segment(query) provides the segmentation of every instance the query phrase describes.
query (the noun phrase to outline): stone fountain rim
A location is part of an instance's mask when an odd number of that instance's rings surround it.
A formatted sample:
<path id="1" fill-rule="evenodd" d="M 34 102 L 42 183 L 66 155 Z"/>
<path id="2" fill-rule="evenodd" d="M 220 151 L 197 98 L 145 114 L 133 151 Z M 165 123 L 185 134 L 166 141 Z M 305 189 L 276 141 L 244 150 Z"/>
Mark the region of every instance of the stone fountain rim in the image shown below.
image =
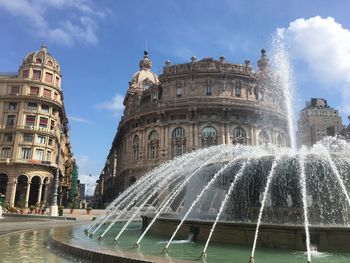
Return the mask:
<path id="1" fill-rule="evenodd" d="M 70 228 L 77 228 L 77 226 L 71 226 L 69 227 L 59 227 L 55 228 L 53 233 L 50 237 L 49 242 L 50 246 L 65 253 L 78 258 L 89 260 L 96 262 L 112 263 L 116 262 L 125 263 L 144 263 L 157 262 L 162 263 L 169 262 L 166 258 L 143 254 L 142 253 L 142 257 L 138 254 L 127 251 L 123 251 L 122 254 L 120 252 L 111 250 L 101 246 L 94 246 L 93 248 L 91 244 L 88 249 L 80 244 L 72 244 L 67 241 L 64 236 L 68 234 Z M 180 260 L 172 258 L 170 262 L 177 263 L 193 263 L 193 261 Z"/>

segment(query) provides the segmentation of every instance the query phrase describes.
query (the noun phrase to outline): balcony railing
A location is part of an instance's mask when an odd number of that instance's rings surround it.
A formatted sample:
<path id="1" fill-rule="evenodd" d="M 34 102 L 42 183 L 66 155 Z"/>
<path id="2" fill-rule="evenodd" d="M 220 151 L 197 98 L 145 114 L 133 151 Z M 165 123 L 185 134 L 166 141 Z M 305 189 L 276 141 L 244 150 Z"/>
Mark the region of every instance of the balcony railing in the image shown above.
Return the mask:
<path id="1" fill-rule="evenodd" d="M 4 158 L 0 158 L 0 163 L 5 163 L 9 164 L 14 163 L 33 164 L 36 164 L 48 166 L 56 167 L 58 166 L 50 161 L 41 160 L 29 159 L 18 159 Z"/>

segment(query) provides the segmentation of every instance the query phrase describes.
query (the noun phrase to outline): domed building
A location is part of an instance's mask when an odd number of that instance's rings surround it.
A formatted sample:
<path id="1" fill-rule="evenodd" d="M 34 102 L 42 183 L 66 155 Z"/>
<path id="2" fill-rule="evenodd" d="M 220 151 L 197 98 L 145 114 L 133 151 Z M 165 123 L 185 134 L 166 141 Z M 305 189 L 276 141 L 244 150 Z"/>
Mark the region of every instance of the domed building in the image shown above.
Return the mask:
<path id="1" fill-rule="evenodd" d="M 68 121 L 64 107 L 61 80 L 60 66 L 56 59 L 49 53 L 46 46 L 42 45 L 40 50 L 29 54 L 25 58 L 17 73 L 12 74 L 6 73 L 0 73 L 0 186 L 0 194 L 10 206 L 26 206 L 49 203 L 52 197 L 53 192 L 52 188 L 57 170 L 59 171 L 59 203 L 65 204 L 70 190 L 72 172 L 75 166 L 68 131 Z"/>
<path id="2" fill-rule="evenodd" d="M 166 61 L 162 73 L 159 77 L 151 71 L 152 63 L 146 50 L 143 58 L 140 62 L 140 70 L 134 74 L 131 80 L 124 100 L 125 110 L 112 144 L 105 166 L 97 183 L 96 196 L 100 204 L 110 202 L 121 192 L 132 184 L 149 170 L 174 157 L 205 147 L 221 144 L 242 144 L 255 145 L 271 143 L 285 146 L 289 144 L 288 138 L 286 114 L 281 101 L 282 95 L 278 85 L 278 80 L 271 70 L 265 50 L 263 48 L 256 72 L 247 59 L 243 64 L 228 63 L 222 55 L 218 60 L 211 58 L 204 58 L 200 60 L 193 56 L 188 63 L 172 65 L 170 61 Z"/>

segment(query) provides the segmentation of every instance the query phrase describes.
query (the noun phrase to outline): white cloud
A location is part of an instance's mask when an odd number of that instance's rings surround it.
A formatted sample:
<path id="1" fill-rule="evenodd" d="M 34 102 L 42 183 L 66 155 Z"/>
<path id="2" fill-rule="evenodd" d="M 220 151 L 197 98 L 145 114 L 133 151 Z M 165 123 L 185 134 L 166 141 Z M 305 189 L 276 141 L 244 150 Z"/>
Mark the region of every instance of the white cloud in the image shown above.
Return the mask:
<path id="1" fill-rule="evenodd" d="M 49 40 L 66 45 L 72 45 L 77 42 L 85 43 L 94 45 L 98 43 L 97 30 L 97 19 L 104 18 L 109 11 L 96 10 L 90 0 L 30 0 L 14 0 L 8 1 L 4 0 L 0 0 L 0 9 L 4 9 L 16 17 L 23 18 L 27 23 L 27 28 L 34 32 L 45 40 Z M 51 21 L 57 21 L 50 18 L 48 13 L 53 9 L 57 13 L 61 14 L 65 19 L 55 24 Z M 67 12 L 73 12 L 74 16 L 68 18 Z"/>
<path id="2" fill-rule="evenodd" d="M 104 109 L 112 111 L 114 114 L 119 116 L 122 112 L 124 109 L 123 100 L 124 102 L 124 96 L 119 95 L 121 94 L 117 94 L 111 99 L 113 100 L 102 102 L 104 103 L 97 104 L 96 107 L 98 109 Z"/>
<path id="3" fill-rule="evenodd" d="M 68 116 L 69 121 L 72 121 L 82 123 L 91 123 L 91 121 L 81 117 L 75 116 Z"/>
<path id="4" fill-rule="evenodd" d="M 339 97 L 341 97 L 342 103 L 341 111 L 345 113 L 350 113 L 350 107 L 349 105 L 350 97 L 350 31 L 335 21 L 333 17 L 323 18 L 317 16 L 307 19 L 301 18 L 291 22 L 288 28 L 278 29 L 279 34 L 282 34 L 287 40 L 290 46 L 292 57 L 300 59 L 306 63 L 314 77 L 319 80 L 322 85 L 339 93 Z"/>

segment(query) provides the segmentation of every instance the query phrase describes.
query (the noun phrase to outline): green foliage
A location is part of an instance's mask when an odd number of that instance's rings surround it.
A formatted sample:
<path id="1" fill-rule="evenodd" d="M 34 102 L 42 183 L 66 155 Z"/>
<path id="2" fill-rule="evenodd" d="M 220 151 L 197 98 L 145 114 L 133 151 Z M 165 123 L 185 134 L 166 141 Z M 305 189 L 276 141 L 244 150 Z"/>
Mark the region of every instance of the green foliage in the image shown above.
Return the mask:
<path id="1" fill-rule="evenodd" d="M 58 215 L 61 216 L 63 215 L 64 206 L 58 206 Z"/>
<path id="2" fill-rule="evenodd" d="M 76 208 L 76 204 L 73 202 L 72 202 L 68 204 L 69 208 L 72 209 Z"/>
<path id="3" fill-rule="evenodd" d="M 21 201 L 18 201 L 16 207 L 20 209 L 26 208 L 25 207 L 25 202 L 23 200 L 19 200 Z"/>

